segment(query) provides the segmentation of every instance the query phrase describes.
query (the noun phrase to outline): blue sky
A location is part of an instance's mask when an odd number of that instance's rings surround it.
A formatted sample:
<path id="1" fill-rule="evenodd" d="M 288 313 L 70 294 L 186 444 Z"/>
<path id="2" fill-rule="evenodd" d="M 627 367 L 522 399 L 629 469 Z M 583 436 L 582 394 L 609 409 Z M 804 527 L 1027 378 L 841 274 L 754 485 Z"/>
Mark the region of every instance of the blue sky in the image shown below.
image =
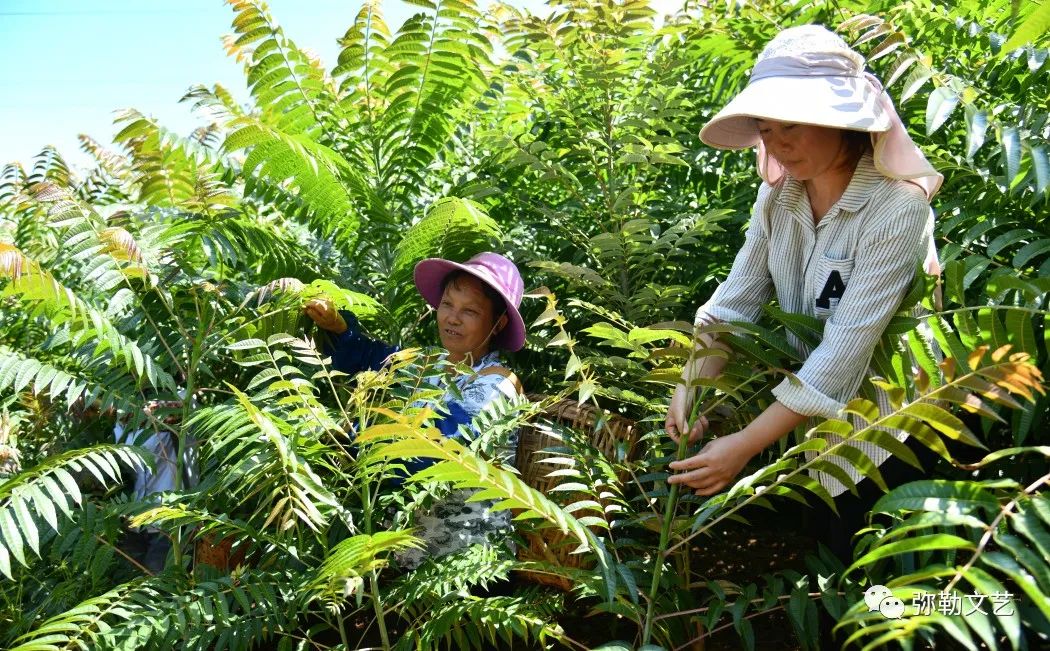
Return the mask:
<path id="1" fill-rule="evenodd" d="M 232 9 L 221 0 L 0 0 L 0 165 L 17 159 L 27 163 L 45 144 L 54 144 L 72 165 L 85 165 L 89 158 L 80 152 L 77 135 L 84 133 L 107 145 L 115 133 L 112 121 L 116 110 L 134 107 L 177 132 L 186 134 L 199 124 L 187 105 L 177 102 L 191 85 L 221 83 L 243 101 L 248 98 L 241 66 L 225 54 L 220 37 L 231 32 Z M 314 51 L 331 70 L 339 50 L 337 43 L 355 17 L 361 3 L 355 0 L 269 0 L 270 12 L 299 46 Z M 418 9 L 398 0 L 383 0 L 386 20 L 393 30 Z M 512 0 L 512 5 L 543 11 L 543 0 Z"/>

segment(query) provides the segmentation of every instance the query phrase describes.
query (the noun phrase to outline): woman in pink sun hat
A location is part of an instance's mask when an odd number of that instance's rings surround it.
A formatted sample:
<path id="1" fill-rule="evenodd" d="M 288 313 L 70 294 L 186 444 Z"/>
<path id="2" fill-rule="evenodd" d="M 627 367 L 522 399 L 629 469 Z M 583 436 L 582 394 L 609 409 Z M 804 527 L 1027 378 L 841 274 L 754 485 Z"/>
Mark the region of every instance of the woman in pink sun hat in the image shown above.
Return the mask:
<path id="1" fill-rule="evenodd" d="M 512 352 L 521 349 L 525 340 L 525 325 L 518 310 L 523 294 L 524 285 L 519 272 L 513 262 L 498 253 L 484 252 L 462 264 L 439 258 L 426 259 L 415 265 L 414 276 L 416 287 L 426 302 L 437 310 L 439 333 L 443 346 L 450 351 L 450 360 L 481 359 L 491 350 L 505 349 Z M 478 291 L 485 297 L 492 308 L 492 325 L 488 319 L 468 320 L 462 327 L 452 321 L 456 297 L 479 299 Z M 463 316 L 470 317 L 474 314 L 468 310 Z"/>
<path id="2" fill-rule="evenodd" d="M 448 360 L 455 363 L 466 362 L 475 367 L 497 350 L 518 351 L 525 343 L 525 326 L 519 311 L 524 285 L 516 265 L 504 256 L 493 252 L 482 252 L 464 263 L 438 258 L 423 259 L 415 267 L 414 278 L 417 289 L 426 302 L 437 311 L 438 334 L 443 347 L 449 351 Z M 350 312 L 337 312 L 329 300 L 317 299 L 305 305 L 305 313 L 322 328 L 338 337 L 330 352 L 333 356 L 333 367 L 348 374 L 379 366 L 397 348 L 369 339 L 376 347 L 363 346 L 356 320 Z"/>
<path id="3" fill-rule="evenodd" d="M 520 273 L 512 261 L 496 252 L 483 252 L 462 263 L 438 258 L 425 259 L 415 266 L 414 281 L 422 297 L 436 312 L 436 323 L 441 344 L 448 352 L 446 361 L 471 367 L 472 373 L 455 374 L 441 399 L 430 405 L 439 414 L 434 423 L 445 437 L 460 438 L 465 430 L 474 441 L 482 434 L 473 421 L 477 415 L 490 408 L 499 397 L 513 398 L 521 392 L 520 382 L 500 360 L 500 350 L 517 351 L 525 344 L 525 326 L 519 311 L 524 288 Z M 509 511 L 492 512 L 487 508 L 490 503 L 469 500 L 474 491 L 454 491 L 416 518 L 417 533 L 427 546 L 422 550 L 411 550 L 398 556 L 401 565 L 411 570 L 428 557 L 437 558 L 474 544 L 495 545 L 512 531 Z M 332 358 L 333 369 L 352 375 L 363 370 L 377 370 L 398 348 L 363 334 L 355 317 L 348 311 L 337 311 L 328 299 L 314 299 L 303 310 L 318 326 L 333 335 L 323 351 Z M 516 446 L 516 431 L 504 441 L 496 442 L 487 453 L 505 464 L 513 465 Z M 404 464 L 410 473 L 419 472 L 434 461 L 406 460 Z M 438 374 L 427 379 L 438 387 L 448 375 Z"/>
<path id="4" fill-rule="evenodd" d="M 695 456 L 670 464 L 676 474 L 669 480 L 710 496 L 730 485 L 751 458 L 811 418 L 844 418 L 841 411 L 870 375 L 870 359 L 889 322 L 901 305 L 921 262 L 928 273 L 939 273 L 933 237 L 933 214 L 928 205 L 943 180 L 912 141 L 880 82 L 864 70 L 865 59 L 824 26 L 810 25 L 784 29 L 760 52 L 747 86 L 704 126 L 699 136 L 706 144 L 727 150 L 756 147 L 761 184 L 743 245 L 727 277 L 696 314 L 696 324 L 757 321 L 774 296 L 782 311 L 817 317 L 823 326 L 820 343 L 812 348 L 787 332 L 805 362 L 773 390 L 774 402 L 741 431 L 710 440 Z M 833 456 L 831 472 L 811 473 L 835 501 L 837 514 L 816 500 L 814 536 L 849 566 L 853 539 L 881 490 L 841 458 Z M 705 418 L 689 424 L 686 418 L 695 395 L 692 380 L 717 377 L 727 361 L 722 356 L 701 356 L 685 367 L 664 424 L 670 437 L 700 438 L 707 425 Z M 896 453 L 871 442 L 852 441 L 853 458 L 871 460 L 891 487 L 919 475 L 913 465 L 931 457 L 927 448 L 894 431 Z M 698 339 L 697 348 L 728 348 L 710 333 Z M 882 413 L 893 411 L 886 392 L 876 390 Z M 827 434 L 829 445 L 842 441 Z"/>

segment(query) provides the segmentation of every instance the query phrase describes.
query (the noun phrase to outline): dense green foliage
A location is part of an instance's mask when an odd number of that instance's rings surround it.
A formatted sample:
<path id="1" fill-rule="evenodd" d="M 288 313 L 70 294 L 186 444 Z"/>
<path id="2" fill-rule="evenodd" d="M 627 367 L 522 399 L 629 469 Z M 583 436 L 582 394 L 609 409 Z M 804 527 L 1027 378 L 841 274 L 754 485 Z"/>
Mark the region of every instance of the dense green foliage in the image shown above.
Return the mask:
<path id="1" fill-rule="evenodd" d="M 394 33 L 384 24 L 379 1 L 365 2 L 342 38 L 338 62 L 318 62 L 287 37 L 261 2 L 230 0 L 234 26 L 226 47 L 244 66 L 253 102 L 241 107 L 224 88 L 193 87 L 183 99 L 214 122 L 188 135 L 175 134 L 134 110 L 125 111 L 113 150 L 84 136 L 94 167 L 75 174 L 52 148 L 43 150 L 29 169 L 10 163 L 0 178 L 0 645 L 17 649 L 119 648 L 458 648 L 527 647 L 684 648 L 731 627 L 747 649 L 756 646 L 755 619 L 782 610 L 804 648 L 814 648 L 818 610 L 827 610 L 859 649 L 946 639 L 963 648 L 1035 649 L 1050 639 L 1050 439 L 1043 379 L 1048 370 L 1050 263 L 1050 108 L 1046 4 L 982 1 L 689 3 L 679 14 L 658 18 L 645 0 L 562 0 L 545 19 L 468 0 L 415 0 L 421 10 Z M 745 82 L 756 53 L 780 28 L 814 21 L 832 26 L 864 53 L 896 99 L 915 139 L 947 179 L 934 204 L 944 275 L 917 279 L 907 303 L 923 302 L 929 317 L 896 316 L 872 363 L 895 400 L 892 413 L 879 413 L 867 389 L 847 409 L 867 422 L 832 420 L 802 428 L 755 461 L 730 489 L 707 500 L 668 492 L 666 463 L 675 454 L 661 430 L 669 394 L 689 351 L 692 312 L 724 277 L 741 241 L 757 186 L 752 156 L 702 147 L 698 129 Z M 541 401 L 504 400 L 483 425 L 493 433 L 544 420 L 543 409 L 565 396 L 636 419 L 644 432 L 638 457 L 596 452 L 589 432 L 551 424 L 564 440 L 548 461 L 569 482 L 545 495 L 485 458 L 483 439 L 466 446 L 441 436 L 414 402 L 433 392 L 421 378 L 442 368 L 432 351 L 433 331 L 409 279 L 414 262 L 431 255 L 461 258 L 485 249 L 506 250 L 526 274 L 528 343 L 511 364 Z M 940 456 L 933 478 L 893 489 L 881 499 L 847 569 L 821 550 L 806 559 L 805 571 L 756 569 L 748 582 L 717 580 L 691 557 L 696 545 L 718 546 L 720 526 L 830 496 L 807 472 L 822 469 L 854 487 L 834 458 L 882 485 L 880 471 L 857 448 L 828 442 L 823 433 L 872 442 L 905 459 L 913 455 L 881 426 L 904 429 Z M 558 532 L 585 562 L 505 561 L 487 549 L 470 549 L 402 575 L 391 568 L 392 553 L 418 545 L 412 515 L 452 488 L 475 488 L 518 515 L 519 534 Z M 812 340 L 820 322 L 770 308 L 759 326 L 717 325 L 737 351 L 702 407 L 730 431 L 772 401 L 770 390 L 799 360 L 783 332 Z M 305 301 L 324 294 L 355 313 L 372 333 L 408 346 L 382 370 L 350 381 L 329 370 L 300 312 Z M 136 500 L 125 490 L 135 470 L 155 462 L 142 448 L 112 441 L 118 419 L 126 431 L 171 432 L 180 450 L 199 455 L 200 477 L 154 499 Z M 909 605 L 917 594 L 1013 594 L 1017 607 L 1009 617 L 934 611 L 890 620 L 864 606 L 862 593 L 880 583 Z M 174 543 L 164 570 L 154 574 L 124 554 L 127 527 L 156 527 Z M 522 582 L 502 596 L 483 589 L 524 569 L 571 580 L 569 594 Z M 401 487 L 389 483 L 406 456 L 440 461 Z M 233 571 L 193 561 L 217 540 L 232 545 Z M 914 331 L 929 326 L 945 356 L 941 362 Z"/>

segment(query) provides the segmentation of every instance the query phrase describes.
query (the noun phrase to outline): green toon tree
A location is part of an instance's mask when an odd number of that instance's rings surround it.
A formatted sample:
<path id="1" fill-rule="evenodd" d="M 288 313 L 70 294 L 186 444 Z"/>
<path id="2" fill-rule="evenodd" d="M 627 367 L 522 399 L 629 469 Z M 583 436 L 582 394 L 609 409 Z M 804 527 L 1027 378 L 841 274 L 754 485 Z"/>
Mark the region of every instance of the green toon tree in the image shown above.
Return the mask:
<path id="1" fill-rule="evenodd" d="M 1047 137 L 1045 3 L 752 3 L 722 8 L 689 6 L 657 27 L 647 2 L 563 2 L 545 19 L 458 1 L 430 3 L 395 33 L 385 27 L 378 4 L 365 4 L 342 40 L 339 60 L 330 71 L 292 44 L 261 3 L 235 1 L 229 52 L 244 63 L 254 105 L 244 110 L 223 88 L 192 88 L 185 98 L 216 116 L 216 123 L 182 138 L 132 110 L 122 116 L 117 153 L 83 139 L 97 165 L 80 179 L 48 148 L 28 171 L 10 164 L 0 178 L 2 301 L 0 336 L 1 444 L 18 451 L 22 470 L 0 485 L 0 564 L 5 645 L 20 648 L 226 646 L 460 648 L 518 644 L 587 646 L 607 639 L 575 639 L 566 611 L 627 623 L 614 630 L 631 645 L 681 648 L 730 627 L 752 648 L 756 617 L 783 610 L 804 647 L 812 647 L 817 608 L 829 610 L 859 647 L 949 638 L 966 648 L 1031 648 L 1050 635 L 1045 374 Z M 728 269 L 756 182 L 748 159 L 702 149 L 695 135 L 703 121 L 741 86 L 756 52 L 780 27 L 812 21 L 835 25 L 870 58 L 947 182 L 938 203 L 943 302 L 925 319 L 948 357 L 942 366 L 913 338 L 905 349 L 887 339 L 874 363 L 900 399 L 888 415 L 861 399 L 848 408 L 869 425 L 830 420 L 785 442 L 725 493 L 708 500 L 680 498 L 663 485 L 670 448 L 653 425 L 643 458 L 604 460 L 581 431 L 564 430 L 565 445 L 554 453 L 571 499 L 538 495 L 513 475 L 436 436 L 413 408 L 435 363 L 425 354 L 407 353 L 385 371 L 350 385 L 326 372 L 298 317 L 301 300 L 326 292 L 391 339 L 426 344 L 412 320 L 420 307 L 406 282 L 413 262 L 427 255 L 462 255 L 502 245 L 549 287 L 518 365 L 536 389 L 599 403 L 641 420 L 661 414 L 693 328 L 679 323 Z M 827 446 L 822 431 L 867 440 L 904 454 L 877 425 L 903 428 L 942 455 L 938 479 L 901 487 L 884 497 L 849 569 L 816 555 L 804 571 L 777 571 L 740 585 L 718 580 L 690 561 L 689 546 L 729 521 L 805 496 L 825 497 L 806 473 L 837 457 L 878 482 L 878 470 L 846 446 Z M 478 550 L 396 579 L 387 568 L 391 552 L 415 544 L 403 520 L 387 521 L 387 507 L 407 514 L 449 485 L 478 488 L 525 514 L 523 527 L 559 529 L 593 562 L 592 569 L 507 561 Z M 738 352 L 705 408 L 730 405 L 741 420 L 761 407 L 771 385 L 797 360 L 782 330 L 811 338 L 820 325 L 770 309 L 768 321 L 755 328 L 728 327 Z M 202 480 L 152 502 L 129 501 L 119 490 L 131 471 L 154 462 L 138 448 L 111 444 L 112 408 L 132 431 L 166 431 L 202 452 Z M 932 610 L 885 622 L 863 607 L 861 592 L 879 582 L 909 604 L 919 593 L 1017 595 L 1020 607 L 1008 618 Z M 175 546 L 167 569 L 153 577 L 121 556 L 120 529 L 128 521 L 164 530 Z M 569 596 L 525 586 L 506 598 L 470 593 L 518 567 L 573 580 Z M 244 554 L 245 566 L 230 573 L 189 567 L 195 545 L 225 539 Z M 376 490 L 406 454 L 442 460 L 402 491 Z M 495 431 L 537 418 L 538 405 L 503 404 L 487 426 Z M 189 396 L 177 413 L 148 413 L 148 400 Z M 959 440 L 990 449 L 961 462 Z M 893 333 L 913 330 L 918 321 L 902 314 Z M 347 424 L 360 430 L 360 452 L 351 451 Z M 928 385 L 910 377 L 913 362 L 927 370 Z M 911 298 L 932 295 L 921 281 Z M 1032 44 L 1005 43 L 1014 32 Z"/>

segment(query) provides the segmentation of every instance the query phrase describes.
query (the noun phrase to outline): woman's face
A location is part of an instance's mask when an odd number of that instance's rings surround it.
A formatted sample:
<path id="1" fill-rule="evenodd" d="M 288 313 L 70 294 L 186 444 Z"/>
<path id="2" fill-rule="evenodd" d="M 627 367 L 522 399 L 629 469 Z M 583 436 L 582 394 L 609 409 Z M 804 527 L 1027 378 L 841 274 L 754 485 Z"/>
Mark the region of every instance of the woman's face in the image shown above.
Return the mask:
<path id="1" fill-rule="evenodd" d="M 756 122 L 760 136 L 767 150 L 785 169 L 795 179 L 801 181 L 809 181 L 836 170 L 848 161 L 848 150 L 842 131 L 838 129 L 811 125 L 787 123 L 769 120 L 758 119 Z"/>
<path id="2" fill-rule="evenodd" d="M 484 294 L 482 281 L 472 276 L 461 276 L 449 284 L 444 291 L 437 310 L 437 323 L 442 346 L 449 351 L 449 360 L 453 362 L 462 362 L 469 353 L 473 362 L 488 353 L 490 337 L 496 322 L 491 300 Z"/>

